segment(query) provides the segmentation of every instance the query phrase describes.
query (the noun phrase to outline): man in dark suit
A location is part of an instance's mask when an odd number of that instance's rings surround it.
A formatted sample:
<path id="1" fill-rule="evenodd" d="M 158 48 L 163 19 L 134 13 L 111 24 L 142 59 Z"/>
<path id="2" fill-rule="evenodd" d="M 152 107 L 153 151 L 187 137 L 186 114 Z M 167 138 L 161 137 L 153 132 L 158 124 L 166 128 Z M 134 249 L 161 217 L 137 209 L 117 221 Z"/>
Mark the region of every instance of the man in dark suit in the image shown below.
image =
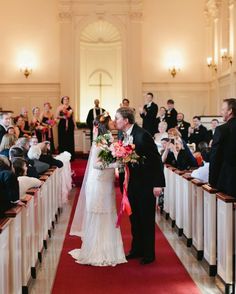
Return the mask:
<path id="1" fill-rule="evenodd" d="M 115 119 L 117 128 L 125 132 L 125 138 L 128 138 L 128 142 L 133 141 L 137 154 L 144 159 L 144 161 L 133 165 L 129 164 L 129 168 L 130 174 L 128 186 L 128 196 L 132 211 L 130 218 L 132 235 L 133 238 L 130 253 L 126 256 L 127 259 L 136 258 L 141 258 L 141 264 L 147 264 L 153 262 L 155 259 L 155 214 L 156 200 L 154 196 L 160 196 L 162 190 L 165 185 L 165 180 L 163 170 L 163 166 L 160 154 L 159 154 L 153 139 L 147 131 L 135 124 L 134 114 L 132 109 L 122 107 L 117 110 Z"/>
<path id="2" fill-rule="evenodd" d="M 0 144 L 2 140 L 2 138 L 7 132 L 8 127 L 10 126 L 10 122 L 11 122 L 10 116 L 8 112 L 1 112 L 0 115 Z"/>
<path id="3" fill-rule="evenodd" d="M 208 130 L 208 142 L 209 144 L 211 140 L 212 140 L 217 126 L 219 126 L 219 122 L 218 119 L 212 119 L 211 124 L 211 129 Z"/>
<path id="4" fill-rule="evenodd" d="M 143 120 L 143 128 L 148 131 L 151 135 L 152 136 L 154 136 L 156 129 L 155 125 L 156 123 L 156 117 L 158 112 L 158 108 L 157 104 L 153 102 L 153 94 L 151 93 L 147 93 L 146 98 L 146 103 L 142 109 L 142 107 L 139 109 L 140 115 Z"/>
<path id="5" fill-rule="evenodd" d="M 172 129 L 170 128 L 175 128 L 177 124 L 177 112 L 174 107 L 174 100 L 170 99 L 167 102 L 167 106 L 166 117 L 165 121 L 166 121 L 168 126 L 167 130 Z"/>
<path id="6" fill-rule="evenodd" d="M 90 130 L 90 140 L 92 145 L 93 137 L 93 124 L 94 120 L 97 116 L 103 114 L 101 113 L 105 112 L 105 109 L 99 107 L 100 102 L 99 99 L 95 99 L 94 102 L 95 107 L 89 110 L 87 117 L 86 122 Z"/>
<path id="7" fill-rule="evenodd" d="M 201 142 L 208 142 L 208 135 L 206 127 L 204 127 L 201 123 L 201 118 L 198 116 L 194 116 L 193 119 L 193 127 L 190 127 L 189 130 L 189 143 L 195 143 L 196 146 L 196 150 L 198 150 L 198 144 Z"/>
<path id="8" fill-rule="evenodd" d="M 191 124 L 185 121 L 184 120 L 184 114 L 182 113 L 178 113 L 177 116 L 177 125 L 176 127 L 181 134 L 183 140 L 187 143 L 188 141 L 188 133 L 190 125 Z"/>
<path id="9" fill-rule="evenodd" d="M 220 191 L 225 193 L 236 198 L 236 98 L 230 98 L 228 99 L 224 99 L 221 112 L 225 124 L 221 125 L 217 127 L 213 139 L 212 146 L 210 156 L 209 183 Z"/>

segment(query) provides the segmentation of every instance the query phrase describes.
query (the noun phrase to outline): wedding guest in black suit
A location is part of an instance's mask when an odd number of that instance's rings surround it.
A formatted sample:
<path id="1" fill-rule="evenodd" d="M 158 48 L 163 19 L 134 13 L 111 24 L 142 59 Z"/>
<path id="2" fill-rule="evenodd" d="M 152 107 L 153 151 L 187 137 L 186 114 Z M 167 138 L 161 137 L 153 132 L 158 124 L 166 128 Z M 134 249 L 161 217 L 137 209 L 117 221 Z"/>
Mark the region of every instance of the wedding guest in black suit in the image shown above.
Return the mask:
<path id="1" fill-rule="evenodd" d="M 95 99 L 94 102 L 94 108 L 90 109 L 87 116 L 86 122 L 90 130 L 90 140 L 92 145 L 93 139 L 93 123 L 96 117 L 100 115 L 104 112 L 105 112 L 105 109 L 104 109 L 99 106 L 100 102 L 99 99 Z"/>
<path id="2" fill-rule="evenodd" d="M 177 123 L 177 112 L 174 107 L 174 100 L 170 99 L 167 102 L 166 119 L 166 121 L 168 125 L 168 130 L 172 128 L 176 127 Z"/>
<path id="3" fill-rule="evenodd" d="M 147 93 L 146 98 L 146 103 L 142 109 L 142 107 L 139 109 L 140 115 L 143 120 L 143 128 L 151 134 L 152 137 L 155 134 L 156 130 L 155 123 L 156 125 L 156 117 L 158 112 L 158 108 L 157 104 L 153 102 L 153 94 L 151 93 Z"/>
<path id="4" fill-rule="evenodd" d="M 195 143 L 196 147 L 197 151 L 198 149 L 198 144 L 201 142 L 208 142 L 208 133 L 206 127 L 204 127 L 201 123 L 201 118 L 198 116 L 194 116 L 193 119 L 193 127 L 190 127 L 189 130 L 189 143 Z"/>
<path id="5" fill-rule="evenodd" d="M 181 134 L 183 140 L 187 143 L 188 141 L 188 133 L 190 125 L 191 124 L 185 121 L 184 120 L 184 114 L 182 113 L 178 113 L 177 116 L 177 125 L 176 127 Z"/>
<path id="6" fill-rule="evenodd" d="M 228 99 L 224 99 L 221 112 L 225 124 L 218 126 L 215 131 L 212 144 L 210 157 L 209 183 L 220 191 L 225 193 L 236 198 L 236 133 L 236 98 L 230 98 Z"/>
<path id="7" fill-rule="evenodd" d="M 2 140 L 2 137 L 7 133 L 8 127 L 9 127 L 11 122 L 11 118 L 8 112 L 1 112 L 0 115 L 0 144 Z"/>
<path id="8" fill-rule="evenodd" d="M 158 115 L 156 119 L 156 129 L 155 133 L 158 133 L 159 132 L 158 127 L 159 127 L 159 123 L 163 121 L 166 121 L 166 108 L 162 106 L 163 107 L 160 107 Z"/>
<path id="9" fill-rule="evenodd" d="M 155 214 L 156 200 L 154 196 L 160 196 L 165 185 L 165 180 L 163 170 L 163 165 L 159 154 L 153 139 L 150 134 L 144 129 L 139 127 L 135 122 L 134 113 L 132 109 L 122 107 L 117 110 L 115 118 L 117 129 L 123 130 L 126 134 L 128 141 L 133 141 L 137 154 L 144 158 L 144 162 L 133 165 L 129 165 L 130 176 L 128 186 L 128 196 L 132 211 L 130 218 L 132 235 L 133 238 L 130 253 L 126 256 L 127 259 L 136 258 L 141 258 L 141 264 L 147 264 L 153 262 L 155 259 Z"/>
<path id="10" fill-rule="evenodd" d="M 209 144 L 212 140 L 216 129 L 219 125 L 219 120 L 217 119 L 212 119 L 211 124 L 211 129 L 208 130 L 208 142 Z"/>

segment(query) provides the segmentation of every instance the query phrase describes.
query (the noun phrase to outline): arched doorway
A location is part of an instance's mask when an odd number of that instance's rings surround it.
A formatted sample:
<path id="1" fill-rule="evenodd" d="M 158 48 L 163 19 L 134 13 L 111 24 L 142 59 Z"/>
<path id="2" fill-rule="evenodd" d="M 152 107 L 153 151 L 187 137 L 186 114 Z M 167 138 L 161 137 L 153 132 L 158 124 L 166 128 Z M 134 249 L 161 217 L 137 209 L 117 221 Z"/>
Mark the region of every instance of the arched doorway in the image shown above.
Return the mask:
<path id="1" fill-rule="evenodd" d="M 98 98 L 100 101 L 100 105 L 104 108 L 113 116 L 122 99 L 122 45 L 120 32 L 118 30 L 114 25 L 104 20 L 97 20 L 84 28 L 80 35 L 80 56 L 79 69 L 80 73 L 79 78 L 79 83 L 80 87 L 79 92 L 80 99 L 79 112 L 80 121 L 85 121 L 89 109 L 93 107 L 93 101 Z"/>

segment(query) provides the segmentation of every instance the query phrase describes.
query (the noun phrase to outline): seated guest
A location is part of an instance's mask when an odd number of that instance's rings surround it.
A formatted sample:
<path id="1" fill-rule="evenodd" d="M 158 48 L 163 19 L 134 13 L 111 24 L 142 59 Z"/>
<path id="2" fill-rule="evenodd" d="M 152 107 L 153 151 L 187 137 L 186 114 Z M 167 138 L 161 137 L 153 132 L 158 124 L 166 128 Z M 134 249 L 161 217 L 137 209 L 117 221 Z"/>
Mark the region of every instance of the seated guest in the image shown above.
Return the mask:
<path id="1" fill-rule="evenodd" d="M 177 112 L 174 107 L 174 100 L 170 99 L 167 102 L 167 108 L 166 112 L 165 121 L 166 121 L 168 126 L 168 131 L 171 128 L 175 128 L 177 124 Z"/>
<path id="2" fill-rule="evenodd" d="M 11 135 L 15 135 L 16 137 L 15 127 L 12 125 L 10 125 L 7 129 L 7 133 Z"/>
<path id="3" fill-rule="evenodd" d="M 211 129 L 208 130 L 208 144 L 211 140 L 212 141 L 214 133 L 215 133 L 216 127 L 220 126 L 219 125 L 219 123 L 218 119 L 212 119 L 211 124 Z"/>
<path id="4" fill-rule="evenodd" d="M 23 151 L 24 153 L 24 157 L 28 158 L 27 157 L 27 154 L 30 146 L 29 141 L 30 139 L 25 137 L 21 137 L 20 139 L 19 137 L 16 143 L 16 146 L 20 147 Z"/>
<path id="5" fill-rule="evenodd" d="M 197 147 L 199 143 L 204 141 L 205 142 L 209 141 L 208 140 L 208 135 L 206 127 L 204 127 L 201 123 L 201 118 L 198 116 L 194 116 L 193 119 L 193 126 L 189 128 L 189 143 L 195 143 Z"/>
<path id="6" fill-rule="evenodd" d="M 7 132 L 8 127 L 10 126 L 11 120 L 10 114 L 7 112 L 0 112 L 0 144 L 2 139 L 2 138 Z"/>
<path id="7" fill-rule="evenodd" d="M 161 138 L 161 143 L 162 147 L 160 153 L 161 157 L 162 156 L 164 152 L 168 147 L 169 145 L 167 144 L 171 141 L 170 140 L 169 138 L 163 138 L 162 140 Z"/>
<path id="8" fill-rule="evenodd" d="M 188 141 L 188 133 L 190 125 L 190 123 L 189 123 L 184 120 L 184 114 L 182 113 L 178 113 L 177 116 L 177 125 L 176 127 L 181 134 L 183 140 L 187 143 Z"/>
<path id="9" fill-rule="evenodd" d="M 40 156 L 39 160 L 46 163 L 50 165 L 50 167 L 53 166 L 58 166 L 56 167 L 61 168 L 63 166 L 63 162 L 54 158 L 51 154 L 50 149 L 50 143 L 49 141 L 45 141 L 43 142 L 38 144 L 38 145 L 41 149 L 42 154 Z"/>
<path id="10" fill-rule="evenodd" d="M 184 148 L 183 141 L 179 138 L 178 138 L 173 141 L 171 140 L 167 143 L 167 147 L 162 156 L 162 161 L 175 167 L 180 170 L 186 170 L 191 168 L 192 167 L 192 159 L 188 151 Z"/>
<path id="11" fill-rule="evenodd" d="M 16 146 L 12 146 L 9 151 L 9 159 L 12 161 L 14 158 L 19 157 L 24 158 L 27 162 L 28 163 L 27 176 L 32 177 L 39 178 L 39 174 L 34 166 L 34 161 L 29 160 L 27 156 L 27 158 L 25 158 L 24 153 L 22 149 L 22 148 Z"/>
<path id="12" fill-rule="evenodd" d="M 209 150 L 208 143 L 206 142 L 201 142 L 198 144 L 198 148 L 197 148 L 199 151 L 193 153 L 193 154 L 197 161 L 198 165 L 198 166 L 202 166 L 203 164 L 203 160 L 202 153 L 204 152 L 206 156 L 206 150 Z"/>
<path id="13" fill-rule="evenodd" d="M 203 165 L 198 168 L 199 169 L 194 170 L 191 174 L 192 177 L 197 179 L 205 183 L 207 183 L 209 178 L 209 149 L 207 146 L 206 148 L 202 147 L 202 148 L 200 146 L 199 150 L 201 148 L 201 155 L 203 159 Z"/>
<path id="14" fill-rule="evenodd" d="M 11 135 L 7 133 L 3 136 L 0 146 L 0 155 L 3 155 L 9 158 L 9 151 L 11 147 L 15 144 L 16 140 L 17 139 L 15 135 Z"/>
<path id="15" fill-rule="evenodd" d="M 154 135 L 154 140 L 157 146 L 159 152 L 159 154 L 162 148 L 161 141 L 164 138 L 168 138 L 168 133 L 166 132 L 167 130 L 167 123 L 164 121 L 163 121 L 159 123 L 158 130 L 159 132 Z"/>
<path id="16" fill-rule="evenodd" d="M 32 145 L 37 145 L 38 144 L 38 140 L 36 136 L 32 136 L 30 139 L 29 144 L 30 148 Z"/>
<path id="17" fill-rule="evenodd" d="M 10 163 L 6 157 L 2 156 L 0 156 L 0 217 L 4 217 L 4 212 L 17 204 L 22 205 L 23 205 L 23 203 L 19 201 L 19 186 L 16 175 L 13 172 L 10 168 Z"/>
<path id="18" fill-rule="evenodd" d="M 34 161 L 34 166 L 36 170 L 39 174 L 41 174 L 48 170 L 50 166 L 49 165 L 49 164 L 42 162 L 38 159 L 40 158 L 42 152 L 41 151 L 40 147 L 37 145 L 35 145 L 31 146 L 27 154 L 29 159 Z"/>
<path id="19" fill-rule="evenodd" d="M 15 174 L 17 177 L 19 184 L 19 191 L 20 199 L 22 199 L 26 193 L 27 190 L 34 187 L 39 187 L 41 186 L 41 182 L 39 179 L 32 177 L 28 177 L 27 174 L 27 169 L 28 169 L 26 160 L 22 158 L 18 157 L 20 158 L 14 158 L 12 161 L 13 171 L 14 169 Z"/>

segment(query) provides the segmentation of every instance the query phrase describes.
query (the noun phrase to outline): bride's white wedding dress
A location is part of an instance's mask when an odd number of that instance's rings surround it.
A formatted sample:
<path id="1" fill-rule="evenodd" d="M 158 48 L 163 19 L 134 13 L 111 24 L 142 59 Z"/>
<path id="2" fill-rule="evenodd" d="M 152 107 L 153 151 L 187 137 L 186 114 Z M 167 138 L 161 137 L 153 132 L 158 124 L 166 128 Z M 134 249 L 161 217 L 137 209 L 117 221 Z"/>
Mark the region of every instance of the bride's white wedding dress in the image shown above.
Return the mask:
<path id="1" fill-rule="evenodd" d="M 90 158 L 87 167 L 84 180 L 71 229 L 70 234 L 81 236 L 82 240 L 82 247 L 79 249 L 75 249 L 69 252 L 76 261 L 77 263 L 98 266 L 114 266 L 118 264 L 127 262 L 125 257 L 120 229 L 116 227 L 117 214 L 116 209 L 116 200 L 114 183 L 115 177 L 115 167 L 113 163 L 107 168 L 101 170 L 101 166 L 98 162 L 98 154 L 100 149 L 94 145 L 93 146 L 90 153 Z"/>

